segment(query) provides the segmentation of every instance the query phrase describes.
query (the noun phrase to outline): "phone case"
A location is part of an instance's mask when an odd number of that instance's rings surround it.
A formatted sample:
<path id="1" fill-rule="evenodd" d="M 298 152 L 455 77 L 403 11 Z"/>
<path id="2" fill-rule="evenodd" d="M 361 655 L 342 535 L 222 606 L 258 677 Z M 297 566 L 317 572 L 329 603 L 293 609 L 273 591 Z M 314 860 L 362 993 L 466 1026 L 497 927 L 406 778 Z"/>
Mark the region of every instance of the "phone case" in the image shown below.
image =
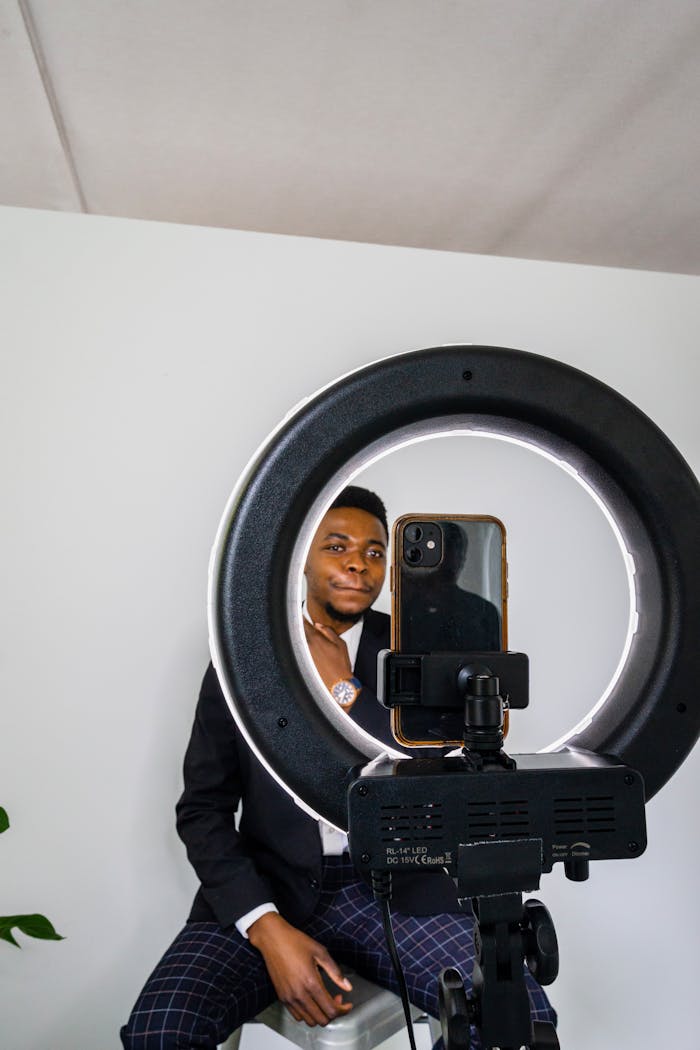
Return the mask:
<path id="1" fill-rule="evenodd" d="M 500 520 L 490 515 L 449 515 L 409 514 L 397 519 L 392 530 L 392 650 L 404 652 L 490 651 L 507 648 L 507 576 L 505 528 Z M 458 710 L 412 707 L 394 707 L 392 711 L 392 733 L 403 746 L 445 747 L 462 745 L 463 713 Z M 489 585 L 476 581 L 477 590 L 469 590 L 469 571 L 470 543 L 473 547 L 476 539 L 480 560 L 476 575 L 484 574 L 484 542 L 488 545 Z"/>

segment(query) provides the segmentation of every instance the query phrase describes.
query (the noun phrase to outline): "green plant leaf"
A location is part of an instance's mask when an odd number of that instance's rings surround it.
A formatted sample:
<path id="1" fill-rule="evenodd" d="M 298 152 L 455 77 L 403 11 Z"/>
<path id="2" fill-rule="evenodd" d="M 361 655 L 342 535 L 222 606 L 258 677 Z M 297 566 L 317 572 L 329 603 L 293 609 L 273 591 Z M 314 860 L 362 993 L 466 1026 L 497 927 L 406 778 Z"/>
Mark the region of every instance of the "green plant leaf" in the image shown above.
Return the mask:
<path id="1" fill-rule="evenodd" d="M 0 938 L 20 948 L 20 946 L 14 937 L 12 931 L 15 928 L 28 936 L 40 939 L 53 940 L 60 940 L 65 939 L 56 932 L 52 924 L 45 916 L 38 914 L 30 914 L 0 917 Z"/>
<path id="2" fill-rule="evenodd" d="M 10 824 L 8 815 L 4 808 L 0 807 L 0 833 L 4 832 L 9 828 Z"/>

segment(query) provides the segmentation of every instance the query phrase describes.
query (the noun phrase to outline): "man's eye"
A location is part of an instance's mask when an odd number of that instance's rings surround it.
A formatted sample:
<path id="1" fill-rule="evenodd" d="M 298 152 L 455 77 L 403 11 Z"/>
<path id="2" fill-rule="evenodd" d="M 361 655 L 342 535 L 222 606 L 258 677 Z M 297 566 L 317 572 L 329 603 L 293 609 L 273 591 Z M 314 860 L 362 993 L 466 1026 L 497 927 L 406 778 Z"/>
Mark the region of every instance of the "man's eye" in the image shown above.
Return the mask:
<path id="1" fill-rule="evenodd" d="M 334 552 L 341 552 L 345 549 L 341 544 L 331 544 L 326 547 L 327 550 Z"/>
<path id="2" fill-rule="evenodd" d="M 368 551 L 368 554 L 374 558 L 381 559 L 385 557 L 385 552 L 380 549 L 372 549 Z"/>

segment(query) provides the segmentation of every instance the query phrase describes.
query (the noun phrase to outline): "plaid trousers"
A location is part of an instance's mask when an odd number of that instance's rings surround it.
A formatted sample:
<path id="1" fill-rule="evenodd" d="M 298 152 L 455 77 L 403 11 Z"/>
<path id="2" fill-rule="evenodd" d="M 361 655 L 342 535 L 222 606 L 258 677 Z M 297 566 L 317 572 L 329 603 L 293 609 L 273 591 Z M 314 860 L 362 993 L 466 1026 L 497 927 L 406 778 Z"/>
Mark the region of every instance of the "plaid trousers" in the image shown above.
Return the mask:
<path id="1" fill-rule="evenodd" d="M 234 929 L 223 930 L 214 922 L 188 922 L 160 960 L 141 993 L 127 1023 L 120 1032 L 125 1050 L 213 1050 L 235 1030 L 275 1000 L 276 996 L 260 953 Z M 325 858 L 321 898 L 317 909 L 301 928 L 324 945 L 339 964 L 345 964 L 376 983 L 395 992 L 399 991 L 384 937 L 380 909 L 345 855 Z M 438 1017 L 438 974 L 446 966 L 456 966 L 469 982 L 474 959 L 473 920 L 468 914 L 444 914 L 419 918 L 395 912 L 391 918 L 411 1002 L 426 1013 Z M 542 989 L 528 973 L 526 977 L 533 1019 L 556 1022 L 556 1015 Z M 477 1050 L 481 1044 L 472 1028 L 472 1047 Z"/>

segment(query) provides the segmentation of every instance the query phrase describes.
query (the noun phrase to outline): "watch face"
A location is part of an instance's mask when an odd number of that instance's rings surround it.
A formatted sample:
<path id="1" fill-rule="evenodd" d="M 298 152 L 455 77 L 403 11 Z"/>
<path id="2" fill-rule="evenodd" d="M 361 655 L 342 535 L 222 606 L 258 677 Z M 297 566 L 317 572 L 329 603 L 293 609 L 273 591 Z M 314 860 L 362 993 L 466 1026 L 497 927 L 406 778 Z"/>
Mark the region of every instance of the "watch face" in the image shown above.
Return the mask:
<path id="1" fill-rule="evenodd" d="M 331 692 L 335 700 L 342 706 L 346 706 L 352 703 L 356 698 L 358 691 L 352 682 L 345 680 L 341 680 L 333 685 Z"/>

